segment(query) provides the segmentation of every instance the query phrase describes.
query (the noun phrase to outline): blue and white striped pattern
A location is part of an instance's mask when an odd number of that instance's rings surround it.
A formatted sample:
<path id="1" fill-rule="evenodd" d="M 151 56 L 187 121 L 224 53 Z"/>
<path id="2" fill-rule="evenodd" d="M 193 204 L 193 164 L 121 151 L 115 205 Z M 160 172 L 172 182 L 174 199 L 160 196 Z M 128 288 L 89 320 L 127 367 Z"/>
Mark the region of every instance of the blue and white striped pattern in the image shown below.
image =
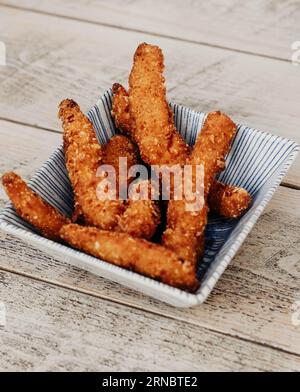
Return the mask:
<path id="1" fill-rule="evenodd" d="M 199 268 L 198 275 L 201 280 L 201 286 L 196 294 L 190 294 L 137 274 L 106 263 L 61 244 L 43 238 L 28 224 L 18 217 L 10 204 L 5 208 L 0 217 L 0 224 L 3 229 L 63 260 L 97 274 L 121 283 L 176 306 L 191 306 L 204 301 L 230 261 L 237 251 L 267 204 L 299 150 L 299 146 L 290 140 L 262 132 L 240 125 L 231 150 L 226 160 L 227 166 L 225 170 L 219 177 L 221 181 L 246 188 L 253 197 L 253 204 L 250 210 L 239 220 L 227 220 L 215 215 L 210 215 L 206 233 L 206 250 L 204 259 Z M 35 175 L 29 185 L 48 202 L 63 213 L 70 216 L 73 208 L 73 195 L 64 162 L 63 148 L 59 147 Z M 106 143 L 116 132 L 111 116 L 112 95 L 110 90 L 103 95 L 95 106 L 90 109 L 88 116 L 94 125 L 100 143 Z M 175 116 L 176 127 L 191 146 L 193 145 L 205 119 L 205 114 L 171 103 Z"/>

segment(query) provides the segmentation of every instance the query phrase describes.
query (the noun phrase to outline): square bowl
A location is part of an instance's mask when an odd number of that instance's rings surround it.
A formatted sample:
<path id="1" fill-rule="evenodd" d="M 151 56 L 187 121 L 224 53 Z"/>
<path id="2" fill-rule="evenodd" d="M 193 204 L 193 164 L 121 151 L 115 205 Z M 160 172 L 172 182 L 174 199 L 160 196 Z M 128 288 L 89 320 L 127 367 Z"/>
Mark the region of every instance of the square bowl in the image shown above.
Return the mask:
<path id="1" fill-rule="evenodd" d="M 239 219 L 228 220 L 210 213 L 206 233 L 206 249 L 204 259 L 199 265 L 198 274 L 201 283 L 197 292 L 192 294 L 172 287 L 136 273 L 108 263 L 62 244 L 44 238 L 30 225 L 20 218 L 10 203 L 0 214 L 0 227 L 5 231 L 16 236 L 62 261 L 108 279 L 112 280 L 172 305 L 182 307 L 190 307 L 204 302 L 263 211 L 299 151 L 299 145 L 288 139 L 276 136 L 241 125 L 239 125 L 236 137 L 233 142 L 231 151 L 226 158 L 226 168 L 218 178 L 223 182 L 243 187 L 248 190 L 254 199 L 250 209 Z M 29 183 L 30 187 L 54 207 L 66 215 L 71 216 L 73 209 L 73 193 L 65 165 L 63 149 L 61 145 L 37 172 Z M 110 89 L 103 95 L 95 106 L 90 109 L 88 116 L 92 122 L 96 131 L 98 140 L 102 144 L 108 141 L 116 132 L 113 120 L 111 116 L 112 94 Z M 205 114 L 174 104 L 169 104 L 174 111 L 176 127 L 189 144 L 193 145 L 205 119 Z"/>

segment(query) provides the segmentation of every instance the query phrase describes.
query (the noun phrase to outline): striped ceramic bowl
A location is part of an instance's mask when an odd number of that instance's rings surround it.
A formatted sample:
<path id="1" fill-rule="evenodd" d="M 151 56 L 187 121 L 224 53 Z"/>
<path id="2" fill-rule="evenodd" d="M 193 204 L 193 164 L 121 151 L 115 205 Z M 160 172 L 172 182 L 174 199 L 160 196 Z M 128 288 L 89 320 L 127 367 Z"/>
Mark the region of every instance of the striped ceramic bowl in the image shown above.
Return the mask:
<path id="1" fill-rule="evenodd" d="M 214 215 L 210 215 L 206 233 L 206 251 L 204 259 L 199 267 L 198 274 L 201 284 L 199 290 L 194 294 L 188 293 L 135 273 L 107 263 L 64 245 L 56 243 L 41 236 L 28 224 L 18 217 L 10 203 L 0 214 L 0 228 L 30 243 L 58 259 L 119 283 L 176 306 L 187 307 L 202 303 L 207 297 L 227 266 L 238 250 L 261 214 L 299 151 L 299 146 L 293 141 L 243 126 L 239 124 L 237 134 L 233 143 L 232 148 L 226 160 L 226 170 L 218 177 L 221 181 L 246 188 L 253 198 L 253 204 L 247 213 L 238 220 L 227 220 Z M 30 182 L 30 186 L 48 202 L 63 213 L 70 216 L 73 209 L 73 195 L 64 161 L 63 147 L 59 147 L 34 176 Z M 100 142 L 105 143 L 115 134 L 116 130 L 110 113 L 112 101 L 111 91 L 107 91 L 100 99 L 98 103 L 88 112 L 88 116 L 94 125 Z M 205 114 L 180 106 L 172 104 L 177 128 L 190 145 L 194 144 L 197 135 L 201 130 Z"/>

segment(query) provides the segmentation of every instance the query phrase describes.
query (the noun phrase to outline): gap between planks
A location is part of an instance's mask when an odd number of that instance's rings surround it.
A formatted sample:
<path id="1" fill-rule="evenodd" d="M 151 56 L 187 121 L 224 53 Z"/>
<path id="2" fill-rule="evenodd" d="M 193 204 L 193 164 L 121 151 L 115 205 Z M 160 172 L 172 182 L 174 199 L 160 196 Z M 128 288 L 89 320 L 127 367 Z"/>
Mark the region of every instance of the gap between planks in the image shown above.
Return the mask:
<path id="1" fill-rule="evenodd" d="M 241 341 L 236 338 L 229 337 L 174 320 L 159 318 L 136 309 L 130 310 L 123 306 L 87 296 L 40 282 L 36 282 L 1 271 L 1 283 L 8 287 L 5 298 L 8 308 L 7 328 L 3 329 L 3 339 L 6 343 L 0 347 L 3 368 L 40 371 L 45 370 L 77 370 L 94 371 L 114 369 L 134 371 L 149 370 L 197 370 L 234 370 L 279 371 L 283 369 L 287 371 L 298 371 L 300 363 L 299 357 L 255 344 Z"/>
<path id="2" fill-rule="evenodd" d="M 237 334 L 239 333 L 234 334 L 224 331 L 219 328 L 213 328 L 209 327 L 204 323 L 196 323 L 190 320 L 183 318 L 170 314 L 165 313 L 161 311 L 156 311 L 153 309 L 145 309 L 145 307 L 141 306 L 104 295 L 101 295 L 84 289 L 61 283 L 22 272 L 14 270 L 15 269 L 4 268 L 0 266 L 0 271 L 6 272 L 15 275 L 30 279 L 39 282 L 48 284 L 52 286 L 70 290 L 74 292 L 100 299 L 108 302 L 113 303 L 124 306 L 128 308 L 132 308 L 137 310 L 167 319 L 173 320 L 186 323 L 194 326 L 199 327 L 211 332 L 228 337 L 229 337 L 245 342 L 249 343 L 254 344 L 259 347 L 268 348 L 278 352 L 280 352 L 291 355 L 296 358 L 300 358 L 300 355 L 292 351 L 276 346 L 266 343 L 260 342 L 254 339 L 247 338 L 244 336 Z"/>
<path id="3" fill-rule="evenodd" d="M 36 125 L 36 124 L 27 123 L 20 121 L 8 118 L 2 117 L 0 117 L 0 121 L 3 121 L 8 122 L 14 124 L 23 126 L 37 129 L 38 130 L 60 134 L 62 134 L 62 132 L 55 129 L 48 128 Z"/>
<path id="4" fill-rule="evenodd" d="M 240 53 L 263 58 L 290 63 L 291 60 L 280 56 L 270 55 L 252 51 L 244 50 L 227 46 L 209 43 L 186 38 L 182 38 L 149 30 L 145 30 L 117 25 L 103 22 L 99 22 L 95 21 L 67 15 L 61 15 L 54 12 L 38 10 L 30 7 L 19 6 L 6 4 L 1 2 L 0 5 L 6 8 L 14 9 L 26 12 L 31 12 L 37 14 L 64 19 L 76 21 L 93 25 L 101 26 L 115 29 L 148 35 L 154 37 L 164 38 L 180 42 L 183 42 L 217 49 L 224 50 L 231 52 Z"/>

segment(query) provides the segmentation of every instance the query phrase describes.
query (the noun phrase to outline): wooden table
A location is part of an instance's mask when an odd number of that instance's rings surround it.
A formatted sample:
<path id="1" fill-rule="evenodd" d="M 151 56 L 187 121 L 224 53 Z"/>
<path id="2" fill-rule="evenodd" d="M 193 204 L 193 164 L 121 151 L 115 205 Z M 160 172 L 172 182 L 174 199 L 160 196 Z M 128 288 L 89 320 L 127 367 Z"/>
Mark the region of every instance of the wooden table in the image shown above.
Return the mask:
<path id="1" fill-rule="evenodd" d="M 57 118 L 57 105 L 64 97 L 72 97 L 86 109 L 96 102 L 98 96 L 115 81 L 126 82 L 134 49 L 142 41 L 159 44 L 165 52 L 169 96 L 172 100 L 203 111 L 219 108 L 232 116 L 236 121 L 299 141 L 300 68 L 291 63 L 292 42 L 299 40 L 300 3 L 291 0 L 203 1 L 157 1 L 117 0 L 113 1 L 59 0 L 0 0 L 0 40 L 6 44 L 8 65 L 0 67 L 0 172 L 14 170 L 28 179 L 61 141 L 61 131 Z M 0 304 L 6 308 L 6 325 L 0 328 L 0 370 L 128 370 L 179 370 L 183 371 L 218 370 L 300 371 L 300 314 L 296 310 L 300 295 L 300 163 L 298 158 L 265 212 L 204 305 L 188 309 L 177 309 L 58 261 L 10 236 L 0 233 Z M 6 198 L 1 188 L 0 205 L 4 206 Z"/>

